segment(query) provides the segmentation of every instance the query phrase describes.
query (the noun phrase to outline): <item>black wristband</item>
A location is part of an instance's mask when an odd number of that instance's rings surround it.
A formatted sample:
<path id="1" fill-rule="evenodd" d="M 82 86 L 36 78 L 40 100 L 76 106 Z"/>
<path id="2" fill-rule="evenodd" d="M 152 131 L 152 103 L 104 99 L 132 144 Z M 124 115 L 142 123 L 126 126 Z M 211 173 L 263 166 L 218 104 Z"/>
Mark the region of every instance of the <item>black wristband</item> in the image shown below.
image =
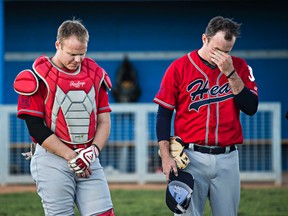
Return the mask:
<path id="1" fill-rule="evenodd" d="M 227 77 L 226 75 L 227 79 L 228 79 L 237 71 L 233 70 Z"/>
<path id="2" fill-rule="evenodd" d="M 93 146 L 94 144 L 97 149 L 100 155 L 100 149 L 96 143 L 92 143 Z"/>

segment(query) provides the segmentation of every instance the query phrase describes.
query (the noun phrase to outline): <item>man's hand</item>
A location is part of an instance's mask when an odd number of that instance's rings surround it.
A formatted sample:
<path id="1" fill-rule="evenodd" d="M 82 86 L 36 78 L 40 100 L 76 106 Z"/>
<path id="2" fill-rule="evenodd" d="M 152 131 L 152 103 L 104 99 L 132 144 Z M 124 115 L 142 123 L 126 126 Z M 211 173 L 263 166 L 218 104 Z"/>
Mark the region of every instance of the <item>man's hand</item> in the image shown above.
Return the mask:
<path id="1" fill-rule="evenodd" d="M 176 161 L 170 156 L 168 157 L 162 157 L 162 165 L 163 173 L 166 177 L 166 182 L 169 183 L 169 178 L 170 172 L 174 172 L 175 176 L 178 176 L 178 169 L 176 163 Z"/>
<path id="2" fill-rule="evenodd" d="M 184 148 L 183 143 L 181 138 L 177 136 L 172 136 L 174 137 L 170 137 L 170 142 L 164 141 L 160 141 L 159 145 L 160 149 L 162 145 L 162 150 L 158 149 L 158 153 L 162 160 L 162 166 L 163 172 L 166 176 L 166 180 L 169 181 L 169 178 L 170 172 L 174 172 L 174 173 L 177 177 L 178 173 L 178 169 L 185 169 L 188 165 L 190 163 L 190 159 L 189 158 L 184 150 Z M 163 146 L 167 146 L 169 148 L 163 148 Z M 161 154 L 161 151 L 163 151 L 163 154 Z"/>
<path id="3" fill-rule="evenodd" d="M 217 65 L 221 72 L 227 76 L 234 70 L 233 62 L 231 56 L 230 57 L 229 53 L 224 52 L 218 49 L 213 49 L 210 54 L 212 62 Z"/>
<path id="4" fill-rule="evenodd" d="M 72 171 L 73 170 L 76 174 L 82 173 L 85 169 L 86 170 L 90 167 L 91 163 L 95 162 L 96 159 L 99 155 L 99 151 L 95 145 L 91 145 L 91 146 L 84 149 L 85 148 L 76 149 L 75 152 L 79 154 L 68 162 L 68 165 Z"/>

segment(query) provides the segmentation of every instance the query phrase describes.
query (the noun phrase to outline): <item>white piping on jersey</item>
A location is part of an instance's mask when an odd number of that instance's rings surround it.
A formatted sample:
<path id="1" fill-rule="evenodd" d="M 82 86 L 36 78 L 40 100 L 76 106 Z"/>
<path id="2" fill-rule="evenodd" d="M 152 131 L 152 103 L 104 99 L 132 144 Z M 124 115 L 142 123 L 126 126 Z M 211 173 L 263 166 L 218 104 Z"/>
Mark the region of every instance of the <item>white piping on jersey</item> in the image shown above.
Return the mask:
<path id="1" fill-rule="evenodd" d="M 42 116 L 43 116 L 43 112 L 35 111 L 33 110 L 21 109 L 20 108 L 19 113 L 25 112 L 26 113 L 38 114 Z"/>
<path id="2" fill-rule="evenodd" d="M 209 137 L 209 127 L 210 111 L 210 103 L 206 105 L 208 106 L 207 109 L 207 113 L 206 126 L 205 143 L 207 145 L 208 145 Z M 187 54 L 187 55 L 190 61 L 195 68 L 204 76 L 206 80 L 209 80 L 207 75 L 199 68 L 193 60 L 190 55 L 190 53 Z M 207 87 L 210 88 L 209 86 L 209 82 L 208 81 Z M 208 99 L 210 99 L 210 95 L 208 93 Z"/>
<path id="3" fill-rule="evenodd" d="M 257 97 L 258 95 L 258 93 L 257 92 L 250 89 L 251 93 L 252 91 Z"/>
<path id="4" fill-rule="evenodd" d="M 109 106 L 107 106 L 105 107 L 99 108 L 98 110 L 100 111 L 105 110 L 109 108 Z"/>
<path id="5" fill-rule="evenodd" d="M 216 122 L 215 137 L 215 145 L 218 145 L 219 143 L 219 138 L 218 133 L 219 129 L 219 125 L 220 119 L 219 121 L 220 116 L 219 111 L 219 103 L 217 103 L 216 106 L 217 107 L 216 110 Z M 220 85 L 219 83 L 220 79 L 223 74 L 224 73 L 220 73 L 218 77 L 217 78 L 217 83 L 218 87 Z M 218 91 L 217 95 L 218 97 L 218 93 L 219 93 Z"/>
<path id="6" fill-rule="evenodd" d="M 79 143 L 86 143 L 91 140 L 88 140 L 88 136 L 90 121 L 90 117 L 92 112 L 94 112 L 96 117 L 96 111 L 95 90 L 93 85 L 87 95 L 84 90 L 77 90 L 69 91 L 65 94 L 58 85 L 55 94 L 55 98 L 52 110 L 52 115 L 51 130 L 55 132 L 56 128 L 57 117 L 59 113 L 61 107 L 66 122 L 72 144 Z M 64 141 L 67 142 L 67 140 Z"/>
<path id="7" fill-rule="evenodd" d="M 159 103 L 163 105 L 164 107 L 168 107 L 172 109 L 175 109 L 175 106 L 173 106 L 163 101 L 158 99 L 158 98 L 155 97 L 154 100 Z"/>
<path id="8" fill-rule="evenodd" d="M 98 87 L 97 92 L 99 92 L 101 87 L 102 82 L 104 81 L 104 83 L 108 89 L 108 84 L 107 86 L 104 78 L 105 78 L 105 72 L 103 68 L 102 69 L 102 75 L 100 83 Z"/>
<path id="9" fill-rule="evenodd" d="M 215 145 L 219 145 L 219 133 L 218 135 L 219 127 L 220 116 L 219 109 L 219 102 L 217 102 L 216 105 L 216 118 L 215 135 Z M 211 118 L 210 113 L 211 108 L 209 102 L 207 105 L 207 111 L 206 128 L 205 140 L 205 144 L 208 145 L 209 131 L 209 119 Z M 188 53 L 188 57 L 190 61 L 197 70 L 208 80 L 208 76 L 199 68 L 193 60 L 190 55 L 190 53 Z M 220 73 L 217 78 L 217 85 L 219 85 L 219 83 L 220 79 L 223 74 L 224 73 Z M 208 94 L 208 99 L 210 99 L 210 94 Z M 209 89 L 209 83 L 208 81 L 207 86 Z M 217 95 L 218 97 L 218 92 Z"/>

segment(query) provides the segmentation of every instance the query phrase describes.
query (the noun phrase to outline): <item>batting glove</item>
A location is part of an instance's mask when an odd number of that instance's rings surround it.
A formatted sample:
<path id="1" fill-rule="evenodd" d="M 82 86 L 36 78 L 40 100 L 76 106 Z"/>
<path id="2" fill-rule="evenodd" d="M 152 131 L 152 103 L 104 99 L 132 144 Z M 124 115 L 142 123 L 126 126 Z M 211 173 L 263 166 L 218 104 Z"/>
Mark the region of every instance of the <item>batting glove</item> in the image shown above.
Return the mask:
<path id="1" fill-rule="evenodd" d="M 35 153 L 35 149 L 36 145 L 35 143 L 30 143 L 30 151 L 21 153 L 22 155 L 25 159 L 26 160 L 30 160 L 34 154 Z"/>
<path id="2" fill-rule="evenodd" d="M 79 154 L 68 162 L 68 167 L 69 165 L 70 169 L 76 173 L 81 173 L 88 168 L 91 164 L 91 163 L 95 162 L 96 158 L 98 158 L 100 152 L 96 145 L 91 145 L 90 147 L 84 148 L 80 148 L 75 150 L 76 154 L 77 153 Z"/>

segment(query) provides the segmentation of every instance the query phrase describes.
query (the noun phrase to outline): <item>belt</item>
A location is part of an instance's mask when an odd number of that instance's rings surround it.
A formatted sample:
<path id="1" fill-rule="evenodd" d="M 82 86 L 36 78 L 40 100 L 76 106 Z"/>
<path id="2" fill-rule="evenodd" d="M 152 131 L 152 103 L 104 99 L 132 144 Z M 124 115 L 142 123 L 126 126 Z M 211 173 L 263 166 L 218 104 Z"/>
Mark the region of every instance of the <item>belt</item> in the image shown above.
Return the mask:
<path id="1" fill-rule="evenodd" d="M 184 148 L 187 149 L 189 149 L 195 151 L 202 152 L 200 153 L 212 154 L 216 155 L 217 154 L 226 154 L 231 152 L 237 149 L 238 148 L 234 145 L 224 147 L 212 146 L 202 146 L 192 143 L 186 143 L 188 144 L 184 144 Z"/>

